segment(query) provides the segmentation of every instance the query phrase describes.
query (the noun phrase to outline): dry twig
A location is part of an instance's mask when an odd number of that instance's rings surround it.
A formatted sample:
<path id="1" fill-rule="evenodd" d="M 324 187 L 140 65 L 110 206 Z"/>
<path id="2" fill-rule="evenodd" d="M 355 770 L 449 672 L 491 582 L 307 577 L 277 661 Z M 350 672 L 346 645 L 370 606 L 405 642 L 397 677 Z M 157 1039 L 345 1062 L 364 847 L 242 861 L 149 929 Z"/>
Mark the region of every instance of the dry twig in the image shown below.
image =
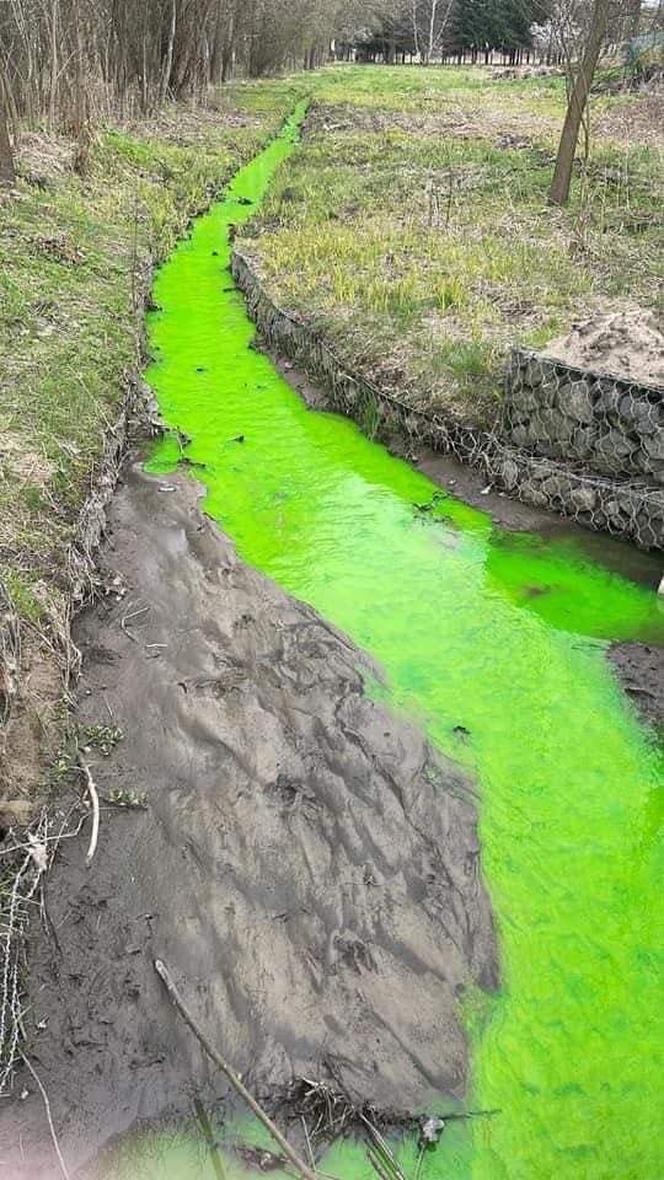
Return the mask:
<path id="1" fill-rule="evenodd" d="M 89 767 L 79 752 L 78 757 L 79 765 L 86 779 L 86 783 L 92 806 L 92 828 L 88 850 L 86 856 L 86 865 L 90 864 L 94 856 L 98 841 L 100 810 L 98 793 Z"/>
<path id="2" fill-rule="evenodd" d="M 71 1175 L 66 1166 L 59 1144 L 53 1121 L 52 1116 L 49 1098 L 44 1086 L 27 1056 L 20 1050 L 20 1056 L 33 1078 L 41 1094 L 43 1100 L 50 1132 L 54 1148 L 63 1177 L 67 1180 L 71 1180 Z"/>
<path id="3" fill-rule="evenodd" d="M 319 1178 L 297 1154 L 282 1133 L 246 1088 L 239 1077 L 216 1049 L 211 1044 L 180 996 L 168 969 L 161 959 L 154 959 L 154 968 L 164 984 L 170 999 L 177 1011 L 194 1034 L 209 1057 L 224 1074 L 232 1086 L 271 1135 L 295 1169 L 302 1180 L 319 1180 Z"/>

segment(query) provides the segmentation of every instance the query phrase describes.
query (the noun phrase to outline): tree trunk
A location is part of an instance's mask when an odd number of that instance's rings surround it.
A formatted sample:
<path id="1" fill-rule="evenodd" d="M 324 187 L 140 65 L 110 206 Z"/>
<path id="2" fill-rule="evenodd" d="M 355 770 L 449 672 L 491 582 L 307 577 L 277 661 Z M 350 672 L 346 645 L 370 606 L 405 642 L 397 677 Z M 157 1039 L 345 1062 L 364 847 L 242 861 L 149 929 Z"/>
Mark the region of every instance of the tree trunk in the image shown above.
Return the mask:
<path id="1" fill-rule="evenodd" d="M 626 9 L 626 18 L 625 39 L 631 39 L 638 36 L 640 28 L 642 3 L 641 0 L 627 0 Z"/>
<path id="2" fill-rule="evenodd" d="M 171 15 L 166 57 L 163 69 L 161 85 L 161 102 L 165 101 L 171 84 L 176 26 L 176 0 L 172 0 Z"/>
<path id="3" fill-rule="evenodd" d="M 0 185 L 12 186 L 15 182 L 15 173 L 12 147 L 10 138 L 7 114 L 4 97 L 0 95 Z"/>
<path id="4" fill-rule="evenodd" d="M 50 16 L 51 20 L 50 27 L 50 51 L 51 57 L 50 70 L 49 122 L 51 130 L 55 128 L 58 75 L 58 5 L 57 0 L 52 1 Z"/>
<path id="5" fill-rule="evenodd" d="M 610 0 L 594 0 L 590 30 L 584 52 L 570 96 L 558 150 L 554 173 L 548 199 L 550 204 L 563 205 L 568 201 L 574 161 L 580 128 L 586 107 L 590 88 L 599 57 L 606 29 L 608 10 Z"/>

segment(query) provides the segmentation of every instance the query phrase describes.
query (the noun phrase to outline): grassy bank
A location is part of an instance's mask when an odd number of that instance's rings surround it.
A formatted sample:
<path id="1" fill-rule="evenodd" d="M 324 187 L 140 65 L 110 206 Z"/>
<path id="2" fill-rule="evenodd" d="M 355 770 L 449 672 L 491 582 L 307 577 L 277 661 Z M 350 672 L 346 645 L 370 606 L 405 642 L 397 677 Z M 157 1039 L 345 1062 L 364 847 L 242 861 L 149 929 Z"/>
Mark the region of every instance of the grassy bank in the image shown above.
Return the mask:
<path id="1" fill-rule="evenodd" d="M 316 79 L 315 102 L 303 148 L 284 166 L 243 246 L 258 262 L 269 291 L 278 303 L 313 321 L 348 363 L 419 406 L 441 408 L 467 421 L 491 421 L 504 354 L 513 342 L 538 347 L 568 330 L 574 318 L 628 297 L 642 307 L 654 305 L 661 276 L 662 221 L 658 211 L 664 156 L 656 141 L 642 147 L 641 96 L 601 96 L 592 110 L 596 128 L 586 177 L 577 177 L 570 207 L 555 211 L 545 203 L 566 98 L 563 78 L 496 79 L 491 70 L 348 67 L 325 72 Z"/>
<path id="2" fill-rule="evenodd" d="M 19 144 L 17 186 L 0 199 L 0 581 L 23 628 L 22 643 L 7 644 L 0 666 L 0 718 L 12 708 L 12 722 L 0 735 L 0 799 L 20 795 L 34 777 L 39 763 L 34 747 L 54 748 L 61 684 L 54 636 L 66 634 L 69 591 L 68 557 L 82 506 L 97 478 L 107 435 L 121 413 L 129 382 L 138 371 L 144 301 L 149 289 L 152 267 L 166 256 L 195 213 L 205 207 L 231 174 L 274 133 L 299 93 L 298 85 L 277 81 L 270 86 L 240 85 L 229 87 L 209 111 L 173 106 L 146 123 L 98 128 L 83 176 L 74 171 L 75 144 L 39 128 L 23 128 Z"/>

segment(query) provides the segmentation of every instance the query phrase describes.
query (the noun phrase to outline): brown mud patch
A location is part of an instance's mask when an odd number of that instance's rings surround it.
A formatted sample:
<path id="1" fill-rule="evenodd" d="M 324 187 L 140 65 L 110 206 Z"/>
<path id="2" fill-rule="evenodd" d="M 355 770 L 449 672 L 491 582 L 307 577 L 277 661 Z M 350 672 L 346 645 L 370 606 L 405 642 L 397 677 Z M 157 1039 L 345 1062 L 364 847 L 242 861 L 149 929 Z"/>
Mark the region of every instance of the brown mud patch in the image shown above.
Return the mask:
<path id="1" fill-rule="evenodd" d="M 46 1088 L 65 1158 L 72 1169 L 89 1160 L 106 1141 L 141 1120 L 190 1113 L 192 1087 L 212 1106 L 226 1097 L 226 1088 L 169 1006 L 152 966 L 155 956 L 164 959 L 200 1022 L 253 1089 L 270 1102 L 302 1075 L 343 1088 L 353 1101 L 404 1114 L 426 1112 L 436 1094 L 463 1100 L 469 1054 L 457 1007 L 469 984 L 493 990 L 499 978 L 490 904 L 481 878 L 473 786 L 462 772 L 430 747 L 417 729 L 365 695 L 363 679 L 378 672 L 339 632 L 238 559 L 231 544 L 198 510 L 196 487 L 186 478 L 155 479 L 131 470 L 110 509 L 111 539 L 102 552 L 102 572 L 112 593 L 82 616 L 74 634 L 84 656 L 77 719 L 83 726 L 113 725 L 125 736 L 106 756 L 89 755 L 103 806 L 99 847 L 90 869 L 84 866 L 88 832 L 64 843 L 44 888 L 50 938 L 33 928 L 27 1020 L 30 1056 Z M 26 1099 L 3 1105 L 0 1156 L 18 1177 L 50 1175 L 52 1152 L 40 1097 L 26 1075 Z M 108 806 L 117 798 L 145 802 L 145 808 Z"/>
<path id="2" fill-rule="evenodd" d="M 574 323 L 569 335 L 550 341 L 542 355 L 561 360 L 570 365 L 612 375 L 646 385 L 664 386 L 664 324 L 661 316 L 652 310 L 636 307 L 624 307 L 612 310 L 599 311 L 587 318 Z"/>
<path id="3" fill-rule="evenodd" d="M 625 690 L 639 710 L 642 716 L 664 735 L 664 648 L 656 648 L 640 644 L 621 643 L 613 646 L 609 653 L 611 661 L 616 669 Z"/>

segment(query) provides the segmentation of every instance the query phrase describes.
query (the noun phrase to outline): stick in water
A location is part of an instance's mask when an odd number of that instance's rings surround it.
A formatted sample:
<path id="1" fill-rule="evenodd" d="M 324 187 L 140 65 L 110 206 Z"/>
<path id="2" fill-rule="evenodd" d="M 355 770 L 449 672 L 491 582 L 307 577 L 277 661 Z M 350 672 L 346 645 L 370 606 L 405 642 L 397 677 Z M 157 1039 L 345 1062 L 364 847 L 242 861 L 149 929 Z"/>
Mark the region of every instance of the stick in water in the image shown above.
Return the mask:
<path id="1" fill-rule="evenodd" d="M 243 1099 L 251 1110 L 272 1136 L 303 1180 L 320 1180 L 317 1176 L 297 1154 L 273 1122 L 246 1088 L 240 1079 L 217 1050 L 211 1044 L 181 998 L 167 967 L 160 959 L 154 959 L 154 968 L 164 984 L 170 999 L 177 1011 L 194 1034 L 209 1057 L 224 1074 L 232 1086 Z"/>

